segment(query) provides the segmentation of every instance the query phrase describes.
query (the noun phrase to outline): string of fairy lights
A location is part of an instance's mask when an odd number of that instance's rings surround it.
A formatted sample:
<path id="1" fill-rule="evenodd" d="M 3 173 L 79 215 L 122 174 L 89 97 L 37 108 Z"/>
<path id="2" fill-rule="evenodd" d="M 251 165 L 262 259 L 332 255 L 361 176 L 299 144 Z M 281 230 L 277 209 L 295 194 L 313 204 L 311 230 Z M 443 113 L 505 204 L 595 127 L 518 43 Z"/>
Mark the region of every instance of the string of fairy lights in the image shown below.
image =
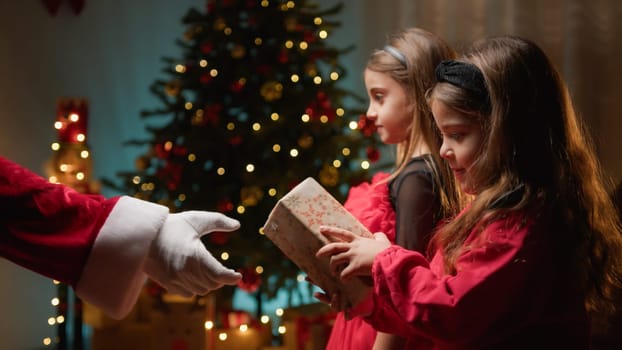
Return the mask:
<path id="1" fill-rule="evenodd" d="M 89 149 L 86 143 L 87 139 L 88 104 L 85 99 L 75 98 L 60 98 L 57 104 L 56 118 L 54 125 L 59 139 L 51 144 L 52 155 L 49 160 L 46 169 L 48 180 L 52 183 L 66 185 L 82 193 L 98 193 L 97 183 L 91 180 L 91 162 Z M 81 302 L 67 285 L 56 280 L 52 280 L 57 294 L 49 302 L 54 308 L 55 314 L 48 317 L 47 321 L 48 325 L 56 329 L 56 335 L 45 337 L 42 341 L 44 346 L 61 350 L 66 349 L 73 341 L 72 348 L 76 350 L 82 349 L 82 306 Z M 68 327 L 72 327 L 72 339 L 68 339 Z M 72 324 L 68 325 L 68 317 L 72 318 Z"/>

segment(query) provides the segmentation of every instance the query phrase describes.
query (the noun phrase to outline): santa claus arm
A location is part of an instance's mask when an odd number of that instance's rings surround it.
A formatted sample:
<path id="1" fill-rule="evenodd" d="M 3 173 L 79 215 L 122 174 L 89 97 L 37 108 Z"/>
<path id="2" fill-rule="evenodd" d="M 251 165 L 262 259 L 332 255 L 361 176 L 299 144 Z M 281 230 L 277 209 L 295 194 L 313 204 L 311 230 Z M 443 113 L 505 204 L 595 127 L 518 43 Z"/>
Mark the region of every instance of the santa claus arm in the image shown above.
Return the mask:
<path id="1" fill-rule="evenodd" d="M 0 157 L 0 254 L 13 262 L 36 272 L 72 285 L 84 300 L 92 302 L 114 317 L 121 317 L 126 314 L 134 303 L 146 276 L 143 270 L 150 246 L 168 215 L 168 208 L 126 196 L 107 199 L 101 196 L 81 194 L 66 186 L 54 184 L 18 165 Z"/>
<path id="2" fill-rule="evenodd" d="M 220 213 L 204 211 L 191 211 L 169 214 L 167 207 L 126 196 L 107 199 L 101 196 L 81 194 L 66 186 L 53 184 L 20 166 L 0 157 L 0 255 L 31 270 L 72 285 L 81 298 L 101 308 L 112 317 L 123 318 L 134 304 L 144 281 L 147 276 L 157 281 L 170 292 L 186 296 L 201 295 L 225 285 L 234 285 L 242 278 L 241 274 L 225 267 L 206 250 L 200 237 L 211 232 L 229 232 L 239 229 L 239 222 Z"/>

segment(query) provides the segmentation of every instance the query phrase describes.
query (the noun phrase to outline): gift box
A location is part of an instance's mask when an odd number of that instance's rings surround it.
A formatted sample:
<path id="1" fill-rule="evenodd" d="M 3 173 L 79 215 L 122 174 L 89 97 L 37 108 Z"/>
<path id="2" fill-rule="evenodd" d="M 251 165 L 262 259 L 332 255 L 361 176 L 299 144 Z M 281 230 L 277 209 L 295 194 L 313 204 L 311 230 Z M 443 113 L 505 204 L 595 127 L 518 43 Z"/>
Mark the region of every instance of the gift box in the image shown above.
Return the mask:
<path id="1" fill-rule="evenodd" d="M 153 339 L 157 340 L 152 344 L 152 350 L 190 349 L 206 349 L 206 331 L 205 327 L 206 315 L 206 309 L 192 302 L 167 302 L 164 307 L 160 309 L 152 310 L 150 321 L 153 332 Z"/>
<path id="2" fill-rule="evenodd" d="M 283 345 L 288 350 L 324 350 L 328 341 L 336 315 L 327 305 L 320 303 L 316 303 L 285 309 L 282 319 L 282 325 L 285 326 L 286 331 L 283 335 Z"/>
<path id="3" fill-rule="evenodd" d="M 153 332 L 149 324 L 127 324 L 122 327 L 95 329 L 93 330 L 91 346 L 90 345 L 91 350 L 129 349 L 135 349 L 150 350 L 154 349 L 151 344 L 153 336 Z"/>
<path id="4" fill-rule="evenodd" d="M 303 271 L 307 274 L 313 283 L 321 288 L 328 294 L 338 293 L 341 299 L 341 306 L 355 306 L 366 297 L 370 289 L 370 282 L 358 277 L 350 279 L 347 283 L 342 283 L 338 276 L 334 276 L 330 271 L 328 257 L 318 258 L 315 255 L 319 248 L 329 242 L 328 238 L 318 232 L 321 225 L 336 226 L 366 237 L 373 237 L 371 233 L 328 192 L 312 178 L 307 178 L 280 199 L 271 212 L 263 229 L 266 236 L 291 260 Z"/>
<path id="5" fill-rule="evenodd" d="M 120 320 L 117 320 L 107 316 L 105 313 L 98 308 L 86 302 L 83 302 L 83 322 L 95 329 L 114 328 L 119 328 L 131 324 L 148 322 L 153 304 L 152 297 L 144 290 L 142 290 L 134 306 L 126 317 Z"/>
<path id="6" fill-rule="evenodd" d="M 254 325 L 252 326 L 225 329 L 217 328 L 208 330 L 208 345 L 207 349 L 220 350 L 242 349 L 249 350 L 259 350 L 270 345 L 271 344 L 272 334 L 270 327 L 265 325 Z"/>
<path id="7" fill-rule="evenodd" d="M 223 310 L 219 312 L 220 316 L 220 322 L 223 329 L 238 328 L 243 325 L 249 326 L 254 323 L 254 321 L 249 313 L 245 311 L 239 310 Z"/>

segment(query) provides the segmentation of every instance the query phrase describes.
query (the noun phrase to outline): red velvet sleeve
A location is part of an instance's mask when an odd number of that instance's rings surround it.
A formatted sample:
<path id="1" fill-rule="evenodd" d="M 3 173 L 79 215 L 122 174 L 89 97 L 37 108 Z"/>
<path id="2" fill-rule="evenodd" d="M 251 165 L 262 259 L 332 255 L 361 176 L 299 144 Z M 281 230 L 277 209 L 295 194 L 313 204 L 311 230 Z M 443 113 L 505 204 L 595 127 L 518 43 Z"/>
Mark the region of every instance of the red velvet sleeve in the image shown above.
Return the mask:
<path id="1" fill-rule="evenodd" d="M 96 236 L 118 198 L 106 199 L 102 196 L 81 194 L 66 186 L 54 184 L 26 169 L 12 162 L 0 157 L 0 254 L 12 262 L 49 277 L 74 285 L 80 277 L 81 272 Z"/>

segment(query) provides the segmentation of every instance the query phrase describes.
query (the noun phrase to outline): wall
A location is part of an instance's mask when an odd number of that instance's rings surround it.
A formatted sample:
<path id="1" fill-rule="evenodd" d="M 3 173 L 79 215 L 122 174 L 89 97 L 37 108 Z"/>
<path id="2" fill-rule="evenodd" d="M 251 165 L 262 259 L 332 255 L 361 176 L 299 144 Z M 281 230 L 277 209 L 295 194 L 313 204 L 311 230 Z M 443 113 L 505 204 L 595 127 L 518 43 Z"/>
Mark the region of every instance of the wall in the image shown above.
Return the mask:
<path id="1" fill-rule="evenodd" d="M 86 1 L 86 5 L 81 15 L 75 15 L 64 0 L 55 18 L 48 14 L 41 1 L 0 1 L 0 155 L 18 162 L 38 173 L 43 174 L 43 165 L 51 154 L 50 144 L 57 137 L 53 126 L 57 98 L 67 96 L 81 96 L 90 99 L 89 144 L 92 150 L 96 176 L 113 177 L 116 171 L 134 169 L 134 151 L 123 146 L 122 142 L 141 134 L 144 129 L 139 114 L 140 110 L 154 105 L 156 100 L 150 96 L 149 85 L 158 77 L 162 68 L 161 56 L 178 52 L 174 42 L 183 34 L 181 18 L 191 6 L 202 7 L 205 3 L 200 0 L 137 0 L 131 1 L 110 0 L 106 1 Z M 3 313 L 0 329 L 0 350 L 42 349 L 42 338 L 52 335 L 46 321 L 52 311 L 49 301 L 56 293 L 51 281 L 0 258 L 0 309 Z"/>

